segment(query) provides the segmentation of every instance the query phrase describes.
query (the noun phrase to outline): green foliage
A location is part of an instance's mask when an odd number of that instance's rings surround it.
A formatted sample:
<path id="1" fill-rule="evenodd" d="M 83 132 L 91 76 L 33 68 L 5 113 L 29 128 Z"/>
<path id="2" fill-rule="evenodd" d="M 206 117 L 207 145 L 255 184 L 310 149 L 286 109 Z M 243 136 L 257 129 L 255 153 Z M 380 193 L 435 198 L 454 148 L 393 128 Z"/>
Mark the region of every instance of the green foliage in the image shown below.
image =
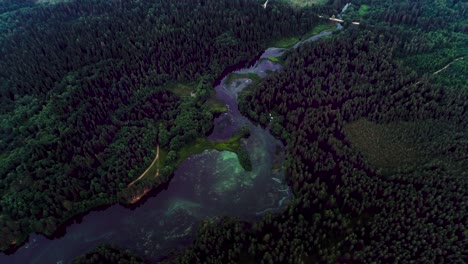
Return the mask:
<path id="1" fill-rule="evenodd" d="M 290 48 L 297 43 L 302 40 L 307 39 L 323 31 L 328 30 L 332 30 L 336 28 L 336 25 L 333 23 L 328 23 L 326 24 L 320 24 L 316 25 L 310 30 L 298 36 L 294 36 L 283 38 L 280 39 L 272 43 L 271 46 L 279 48 Z"/>
<path id="2" fill-rule="evenodd" d="M 359 7 L 359 8 L 358 12 L 361 17 L 367 14 L 369 10 L 369 5 L 363 4 L 362 3 Z"/>
<path id="3" fill-rule="evenodd" d="M 73 260 L 73 264 L 86 264 L 111 263 L 134 264 L 138 264 L 149 263 L 142 258 L 137 256 L 128 250 L 124 250 L 115 246 L 106 244 L 104 245 L 99 245 L 97 248 L 90 252 Z"/>
<path id="4" fill-rule="evenodd" d="M 244 148 L 240 147 L 237 151 L 236 153 L 238 157 L 240 165 L 242 166 L 245 171 L 252 171 L 252 167 L 251 160 L 248 153 Z"/>
<path id="5" fill-rule="evenodd" d="M 281 60 L 275 57 L 268 57 L 267 59 L 273 62 L 277 63 L 281 62 L 279 61 Z"/>
<path id="6" fill-rule="evenodd" d="M 435 41 L 430 49 L 424 49 L 418 41 L 436 33 L 419 34 L 414 43 L 409 36 L 414 33 L 408 25 L 397 30 L 371 19 L 359 27 L 353 27 L 333 38 L 300 47 L 289 53 L 283 71 L 261 80 L 251 92 L 240 94 L 240 110 L 256 122 L 269 127 L 274 134 L 282 139 L 288 148 L 287 179 L 296 197 L 285 211 L 275 215 L 269 214 L 234 238 L 236 242 L 221 239 L 233 234 L 233 228 L 220 222 L 218 228 L 205 233 L 182 255 L 175 259 L 176 263 L 204 262 L 263 263 L 316 263 L 409 262 L 416 259 L 426 262 L 463 262 L 464 220 L 463 202 L 458 198 L 466 196 L 467 147 L 465 143 L 468 126 L 468 118 L 461 109 L 468 107 L 466 90 L 450 89 L 428 81 L 430 76 L 420 76 L 415 70 L 400 63 L 405 56 L 439 51 L 441 40 Z M 377 18 L 376 13 L 383 12 L 397 16 L 394 12 L 402 7 L 399 3 L 384 1 L 371 1 L 368 17 Z M 455 73 L 453 83 L 459 83 L 461 74 Z M 460 67 L 461 59 L 449 67 Z M 270 113 L 274 118 L 273 123 L 267 118 Z M 432 78 L 442 77 L 444 70 Z M 430 5 L 423 10 L 437 7 Z M 361 121 L 363 117 L 371 121 Z"/>
<path id="7" fill-rule="evenodd" d="M 331 31 L 336 29 L 336 24 L 334 23 L 327 23 L 325 24 L 319 24 L 315 26 L 314 26 L 312 30 L 301 37 L 301 39 L 307 39 L 324 31 Z"/>
<path id="8" fill-rule="evenodd" d="M 226 78 L 226 83 L 230 84 L 239 79 L 246 78 L 250 79 L 254 81 L 256 81 L 260 80 L 260 78 L 257 74 L 253 73 L 230 73 Z"/>
<path id="9" fill-rule="evenodd" d="M 100 1 L 80 0 L 41 5 L 37 5 L 31 1 L 15 5 L 10 1 L 0 3 L 0 88 L 0 206 L 2 210 L 0 225 L 2 232 L 0 249 L 6 249 L 13 243 L 19 243 L 31 232 L 51 234 L 57 226 L 74 215 L 99 205 L 117 202 L 126 202 L 146 188 L 152 188 L 166 181 L 175 168 L 182 149 L 204 137 L 211 128 L 213 115 L 225 111 L 225 107 L 214 101 L 212 82 L 228 66 L 253 57 L 274 39 L 300 34 L 316 23 L 317 19 L 313 12 L 303 13 L 285 4 L 277 4 L 275 11 L 262 9 L 247 0 L 235 1 Z M 126 187 L 150 165 L 159 143 L 162 157 L 159 177 L 141 180 L 130 188 Z M 214 147 L 221 149 L 232 149 L 237 146 L 220 143 Z"/>
<path id="10" fill-rule="evenodd" d="M 251 171 L 252 167 L 250 159 L 247 153 L 241 144 L 240 140 L 243 138 L 247 138 L 251 135 L 247 128 L 243 128 L 243 129 L 230 138 L 225 141 L 210 141 L 205 138 L 199 138 L 192 143 L 181 148 L 176 156 L 178 157 L 177 164 L 179 164 L 187 158 L 192 155 L 197 154 L 209 149 L 212 149 L 220 151 L 228 151 L 233 152 L 237 154 L 241 165 L 246 171 Z"/>
<path id="11" fill-rule="evenodd" d="M 298 37 L 289 37 L 287 38 L 283 38 L 273 43 L 271 46 L 279 48 L 288 48 L 292 46 L 296 43 L 300 41 L 300 38 Z"/>
<path id="12" fill-rule="evenodd" d="M 453 63 L 451 64 L 445 69 L 436 74 L 429 77 L 429 79 L 434 81 L 442 86 L 453 89 L 463 89 L 468 90 L 468 79 L 466 77 L 468 70 L 468 57 L 464 56 L 462 60 L 452 61 Z"/>
<path id="13" fill-rule="evenodd" d="M 253 224 L 226 217 L 201 224 L 196 241 L 189 249 L 169 260 L 179 263 L 332 263 L 393 262 L 462 263 L 464 258 L 466 210 L 463 198 L 467 196 L 466 165 L 468 117 L 463 109 L 468 109 L 467 92 L 465 84 L 466 60 L 459 60 L 437 75 L 432 73 L 466 53 L 466 3 L 462 1 L 408 1 L 356 0 L 354 6 L 370 5 L 360 27 L 349 27 L 345 33 L 290 51 L 282 71 L 258 83 L 249 91 L 240 95 L 240 110 L 260 125 L 271 126 L 271 131 L 287 145 L 287 181 L 295 196 L 284 212 L 266 215 Z M 50 234 L 63 219 L 100 203 L 115 202 L 120 193 L 131 195 L 133 190 L 121 190 L 119 186 L 129 182 L 149 161 L 156 142 L 161 144 L 164 163 L 161 174 L 168 175 L 184 157 L 208 148 L 237 151 L 240 160 L 247 156 L 240 147 L 239 136 L 224 142 L 209 142 L 202 136 L 210 129 L 213 112 L 206 103 L 210 95 L 207 79 L 213 79 L 227 66 L 254 56 L 262 48 L 278 39 L 288 47 L 296 37 L 305 34 L 318 19 L 312 10 L 325 11 L 342 7 L 345 1 L 329 1 L 331 5 L 322 9 L 307 9 L 297 12 L 285 5 L 265 10 L 244 1 L 211 1 L 192 1 L 156 2 L 152 1 L 122 2 L 125 8 L 115 8 L 114 1 L 67 3 L 14 16 L 25 24 L 12 31 L 15 37 L 1 39 L 0 67 L 1 103 L 1 207 L 0 228 L 3 248 L 32 231 Z M 162 88 L 169 81 L 195 84 L 196 97 L 186 100 Z M 89 259 L 103 262 L 126 257 L 114 253 L 90 254 Z"/>
<path id="14" fill-rule="evenodd" d="M 215 222 L 208 220 L 201 223 L 200 227 L 197 231 L 197 238 L 193 246 L 183 255 L 176 256 L 170 263 L 192 263 L 195 261 L 201 263 L 235 263 L 239 256 L 244 253 L 246 249 L 245 246 L 248 237 L 245 231 L 247 230 L 249 224 L 228 217 L 224 217 Z"/>

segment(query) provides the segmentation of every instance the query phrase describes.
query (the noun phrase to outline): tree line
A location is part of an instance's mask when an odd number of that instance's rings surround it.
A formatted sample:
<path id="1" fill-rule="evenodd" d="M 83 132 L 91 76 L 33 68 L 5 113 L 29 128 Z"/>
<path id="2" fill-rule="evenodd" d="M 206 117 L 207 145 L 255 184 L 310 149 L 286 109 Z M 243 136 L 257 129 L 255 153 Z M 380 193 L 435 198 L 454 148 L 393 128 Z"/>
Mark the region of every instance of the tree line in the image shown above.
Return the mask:
<path id="1" fill-rule="evenodd" d="M 288 165 L 287 180 L 294 193 L 294 199 L 284 212 L 277 214 L 268 214 L 252 225 L 246 225 L 235 219 L 225 219 L 208 227 L 202 226 L 193 246 L 170 260 L 169 263 L 215 262 L 232 263 L 323 263 L 404 262 L 417 261 L 462 263 L 464 243 L 464 203 L 462 197 L 466 196 L 467 147 L 466 143 L 466 131 L 468 127 L 466 91 L 430 82 L 428 78 L 400 63 L 402 55 L 409 52 L 402 43 L 408 43 L 411 29 L 394 30 L 380 19 L 389 19 L 381 16 L 378 20 L 371 20 L 357 28 L 350 28 L 332 39 L 304 45 L 288 54 L 283 70 L 266 78 L 250 93 L 245 93 L 240 99 L 240 110 L 255 121 L 267 127 L 286 144 L 288 152 Z M 396 143 L 403 141 L 415 142 L 422 153 L 417 162 L 404 164 L 384 173 L 382 168 L 372 165 L 349 139 L 345 126 L 363 118 L 387 126 L 400 122 L 406 122 L 418 128 L 405 133 L 395 130 L 388 132 L 398 134 L 400 138 Z M 370 9 L 384 5 L 390 7 L 388 12 L 396 12 L 400 8 L 397 2 L 372 1 Z M 437 6 L 429 3 L 425 10 L 438 11 Z M 441 12 L 435 21 L 439 21 L 448 14 Z M 448 123 L 451 129 L 441 131 L 437 126 L 444 127 Z M 434 51 L 443 47 L 435 45 Z M 271 122 L 269 114 L 275 117 Z"/>
<path id="2" fill-rule="evenodd" d="M 224 68 L 243 60 L 247 61 L 276 39 L 305 33 L 317 23 L 317 17 L 313 11 L 303 12 L 278 3 L 275 8 L 265 10 L 248 0 L 230 1 L 201 0 L 196 1 L 102 1 L 77 0 L 48 5 L 32 5 L 28 8 L 13 10 L 0 18 L 4 26 L 0 39 L 0 160 L 0 206 L 2 213 L 0 220 L 1 249 L 6 249 L 14 241 L 19 244 L 32 231 L 51 235 L 62 222 L 76 214 L 98 205 L 127 200 L 142 190 L 168 181 L 178 158 L 173 155 L 164 165 L 158 178 L 152 181 L 144 180 L 135 187 L 126 188 L 152 162 L 157 144 L 167 153 L 175 153 L 198 137 L 203 137 L 211 129 L 213 114 L 204 102 L 213 93 L 212 84 Z M 195 98 L 181 98 L 167 88 L 170 82 L 197 83 Z"/>

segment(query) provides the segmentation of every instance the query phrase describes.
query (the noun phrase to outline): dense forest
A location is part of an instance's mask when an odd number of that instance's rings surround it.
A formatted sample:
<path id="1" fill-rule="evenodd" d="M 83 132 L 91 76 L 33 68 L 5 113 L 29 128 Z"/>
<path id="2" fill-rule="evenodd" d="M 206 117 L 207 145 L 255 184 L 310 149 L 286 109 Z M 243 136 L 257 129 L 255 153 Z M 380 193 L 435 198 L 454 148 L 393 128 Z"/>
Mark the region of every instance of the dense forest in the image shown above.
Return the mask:
<path id="1" fill-rule="evenodd" d="M 287 144 L 289 154 L 287 179 L 295 195 L 295 199 L 283 213 L 266 215 L 262 220 L 251 225 L 232 219 L 225 219 L 215 224 L 200 227 L 199 234 L 192 247 L 167 261 L 178 263 L 383 263 L 463 263 L 466 243 L 466 197 L 468 162 L 468 95 L 466 86 L 460 78 L 466 78 L 466 73 L 451 74 L 451 68 L 447 69 L 448 79 L 433 73 L 452 61 L 466 55 L 467 4 L 461 1 L 353 1 L 352 7 L 343 16 L 347 29 L 333 38 L 302 46 L 286 55 L 284 70 L 258 83 L 250 93 L 244 93 L 239 107 L 250 118 L 267 127 Z M 459 68 L 466 68 L 466 61 L 460 60 Z M 348 22 L 360 20 L 359 28 Z"/>
<path id="2" fill-rule="evenodd" d="M 252 118 L 268 126 L 289 145 L 290 161 L 288 179 L 297 198 L 296 203 L 291 205 L 289 211 L 267 222 L 261 222 L 253 237 L 259 241 L 265 232 L 274 236 L 273 244 L 258 243 L 254 255 L 261 260 L 279 263 L 284 261 L 283 251 L 291 250 L 297 258 L 292 263 L 314 259 L 332 262 L 362 262 L 371 260 L 385 262 L 418 260 L 424 263 L 446 260 L 452 263 L 461 262 L 464 240 L 464 208 L 462 199 L 465 195 L 468 150 L 467 139 L 466 91 L 453 92 L 424 81 L 420 83 L 416 73 L 400 68 L 392 58 L 390 41 L 371 31 L 361 28 L 333 40 L 333 46 L 325 42 L 303 47 L 289 56 L 285 71 L 263 82 L 253 94 L 246 96 L 242 109 Z M 427 120 L 435 120 L 425 129 L 418 125 L 402 134 L 399 127 L 393 128 L 391 124 L 402 121 L 420 123 Z M 372 122 L 390 124 L 379 134 L 375 130 L 365 133 L 370 125 L 364 122 L 353 123 L 365 117 Z M 443 126 L 447 124 L 456 128 L 442 130 L 444 136 L 437 137 L 428 132 L 437 131 L 433 126 Z M 386 163 L 367 162 L 365 156 L 386 158 Z M 408 142 L 415 142 L 414 160 L 402 155 L 411 152 Z M 360 143 L 347 134 L 366 134 Z M 384 139 L 380 135 L 397 134 L 397 139 Z M 277 118 L 271 123 L 265 117 L 270 113 Z M 303 228 L 297 231 L 297 219 L 302 219 Z M 269 248 L 261 250 L 265 245 L 277 247 L 273 251 Z M 297 241 L 290 240 L 301 234 Z M 353 149 L 354 143 L 360 147 Z"/>
<path id="3" fill-rule="evenodd" d="M 229 66 L 243 66 L 271 43 L 281 38 L 304 34 L 319 22 L 316 13 L 327 9 L 320 7 L 299 10 L 280 3 L 267 11 L 247 0 L 233 1 L 201 0 L 195 1 L 105 1 L 78 0 L 36 5 L 34 1 L 26 1 L 21 4 L 1 3 L 0 8 L 0 161 L 0 249 L 20 244 L 31 231 L 51 235 L 62 222 L 99 205 L 128 201 L 142 191 L 168 181 L 180 158 L 179 151 L 211 130 L 213 116 L 219 111 L 206 101 L 213 95 L 212 83 Z M 133 182 L 150 164 L 160 146 L 161 150 L 159 177 Z M 172 87 L 187 87 L 195 96 L 182 96 Z"/>
<path id="4" fill-rule="evenodd" d="M 373 0 L 351 0 L 352 4 L 343 15 L 344 29 L 328 38 L 289 50 L 281 60 L 284 69 L 259 80 L 240 96 L 240 111 L 253 121 L 269 129 L 287 147 L 286 180 L 295 196 L 283 212 L 266 214 L 259 221 L 251 223 L 227 217 L 201 223 L 191 248 L 163 257 L 165 263 L 464 263 L 466 240 L 466 215 L 468 180 L 468 88 L 466 75 L 468 48 L 468 5 L 466 1 L 407 0 L 395 1 Z M 226 67 L 245 65 L 261 51 L 279 39 L 303 35 L 319 22 L 318 14 L 337 14 L 348 1 L 332 0 L 321 6 L 292 7 L 285 1 L 276 1 L 266 9 L 248 0 L 148 1 L 106 1 L 76 0 L 52 5 L 36 5 L 33 0 L 13 5 L 11 0 L 0 4 L 0 231 L 2 250 L 22 241 L 31 232 L 50 234 L 69 217 L 99 205 L 126 201 L 140 192 L 168 181 L 181 156 L 181 150 L 207 134 L 218 111 L 209 102 L 213 94 L 213 84 Z M 147 262 L 126 250 L 103 245 L 77 259 L 75 263 L 143 263 Z M 148 166 L 155 155 L 157 145 L 161 148 L 162 164 L 159 176 L 128 187 Z M 174 87 L 189 87 L 195 96 L 184 96 Z"/>

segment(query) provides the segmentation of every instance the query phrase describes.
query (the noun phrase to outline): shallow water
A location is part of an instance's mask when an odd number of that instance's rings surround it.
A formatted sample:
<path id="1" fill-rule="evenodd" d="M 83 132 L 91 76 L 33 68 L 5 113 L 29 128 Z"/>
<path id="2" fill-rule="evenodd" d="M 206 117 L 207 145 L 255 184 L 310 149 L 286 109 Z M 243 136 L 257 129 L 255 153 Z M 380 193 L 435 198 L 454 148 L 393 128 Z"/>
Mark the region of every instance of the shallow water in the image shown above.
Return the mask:
<path id="1" fill-rule="evenodd" d="M 55 263 L 59 261 L 69 262 L 75 257 L 93 248 L 100 243 L 109 242 L 131 249 L 150 258 L 155 259 L 175 248 L 182 248 L 190 243 L 199 222 L 208 217 L 228 215 L 250 220 L 267 211 L 279 210 L 289 196 L 288 188 L 281 182 L 274 181 L 272 177 L 281 179 L 284 174 L 280 171 L 271 171 L 272 163 L 282 161 L 280 147 L 270 135 L 265 135 L 261 128 L 252 130 L 252 135 L 242 143 L 250 150 L 253 168 L 253 172 L 246 172 L 239 163 L 236 154 L 229 152 L 207 151 L 187 159 L 176 172 L 167 190 L 162 192 L 134 210 L 127 209 L 119 205 L 112 206 L 104 211 L 92 212 L 83 218 L 82 223 L 69 226 L 65 236 L 59 239 L 51 240 L 39 235 L 32 235 L 28 243 L 11 256 L 0 255 L 0 263 Z"/>
<path id="2" fill-rule="evenodd" d="M 225 83 L 225 79 L 215 88 L 217 97 L 227 104 L 228 111 L 215 119 L 213 132 L 208 138 L 212 140 L 222 140 L 230 137 L 244 126 L 249 127 L 251 133 L 250 137 L 241 141 L 251 157 L 253 170 L 247 173 L 240 165 L 236 154 L 229 152 L 207 151 L 189 158 L 176 170 L 167 190 L 160 192 L 157 196 L 149 198 L 144 204 L 133 210 L 117 205 L 112 206 L 102 211 L 92 212 L 82 218 L 81 223 L 76 223 L 66 228 L 66 234 L 61 238 L 50 240 L 41 235 L 31 234 L 29 242 L 11 255 L 0 254 L 0 263 L 68 263 L 74 258 L 92 249 L 100 243 L 111 243 L 130 249 L 151 259 L 156 259 L 174 249 L 181 249 L 191 243 L 198 224 L 204 220 L 226 215 L 252 220 L 267 212 L 281 210 L 287 203 L 291 196 L 288 186 L 283 183 L 284 171 L 272 169 L 274 164 L 280 164 L 284 159 L 284 146 L 265 129 L 256 126 L 238 112 L 237 95 L 253 81 L 247 78 L 241 78 L 230 84 Z M 285 50 L 277 48 L 269 48 L 264 53 L 253 67 L 236 71 L 238 73 L 254 73 L 264 78 L 270 71 L 278 71 L 282 66 L 265 58 L 281 56 Z M 332 32 L 323 32 L 305 41 L 314 41 Z"/>
<path id="3" fill-rule="evenodd" d="M 168 253 L 171 249 L 182 248 L 190 243 L 198 224 L 203 220 L 212 217 L 228 215 L 250 220 L 266 212 L 280 210 L 286 203 L 290 196 L 288 187 L 279 179 L 283 178 L 282 170 L 273 171 L 272 166 L 276 163 L 281 163 L 284 158 L 283 147 L 267 130 L 255 126 L 246 118 L 241 115 L 237 106 L 237 94 L 252 81 L 248 79 L 241 79 L 232 84 L 221 83 L 216 89 L 217 96 L 228 105 L 229 111 L 215 119 L 213 133 L 208 139 L 213 140 L 227 139 L 244 126 L 249 126 L 251 133 L 250 137 L 241 141 L 251 157 L 253 170 L 247 173 L 240 165 L 236 154 L 230 152 L 206 151 L 188 158 L 176 171 L 168 189 L 151 198 L 138 208 L 131 210 L 116 204 L 102 211 L 92 212 L 84 217 L 81 222 L 67 227 L 65 236 L 54 240 L 50 240 L 40 235 L 31 235 L 29 242 L 12 255 L 8 256 L 0 254 L 0 263 L 45 263 L 70 262 L 73 258 L 90 250 L 100 243 L 109 242 L 132 250 L 153 259 Z M 248 71 L 258 71 L 260 75 L 269 69 L 280 69 L 280 66 L 269 61 L 263 61 Z"/>

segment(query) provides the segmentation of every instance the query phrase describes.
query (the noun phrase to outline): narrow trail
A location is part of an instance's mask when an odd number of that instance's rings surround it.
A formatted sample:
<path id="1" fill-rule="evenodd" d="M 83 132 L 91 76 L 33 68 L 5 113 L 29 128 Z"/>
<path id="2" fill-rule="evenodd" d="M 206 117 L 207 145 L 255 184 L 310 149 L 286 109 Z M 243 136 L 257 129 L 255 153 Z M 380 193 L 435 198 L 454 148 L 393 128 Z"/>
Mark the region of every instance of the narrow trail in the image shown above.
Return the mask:
<path id="1" fill-rule="evenodd" d="M 154 165 L 158 160 L 159 158 L 159 143 L 157 146 L 157 151 L 156 155 L 154 159 L 147 169 L 136 179 L 129 184 L 128 185 L 127 187 L 130 187 L 138 181 L 142 179 L 149 171 Z M 159 168 L 158 168 L 156 173 L 154 177 L 157 177 L 159 173 Z"/>
<path id="2" fill-rule="evenodd" d="M 458 58 L 449 63 L 444 67 L 437 71 L 433 73 L 435 75 L 439 73 L 447 68 L 452 64 L 459 60 L 465 59 L 463 58 L 465 57 L 462 57 Z"/>
<path id="3" fill-rule="evenodd" d="M 456 62 L 465 58 L 464 56 L 462 57 L 458 57 L 460 58 L 455 59 L 446 65 L 442 68 L 432 73 L 432 75 L 435 75 L 446 69 L 451 65 Z M 422 82 L 420 81 L 416 82 L 415 85 L 416 85 Z"/>

